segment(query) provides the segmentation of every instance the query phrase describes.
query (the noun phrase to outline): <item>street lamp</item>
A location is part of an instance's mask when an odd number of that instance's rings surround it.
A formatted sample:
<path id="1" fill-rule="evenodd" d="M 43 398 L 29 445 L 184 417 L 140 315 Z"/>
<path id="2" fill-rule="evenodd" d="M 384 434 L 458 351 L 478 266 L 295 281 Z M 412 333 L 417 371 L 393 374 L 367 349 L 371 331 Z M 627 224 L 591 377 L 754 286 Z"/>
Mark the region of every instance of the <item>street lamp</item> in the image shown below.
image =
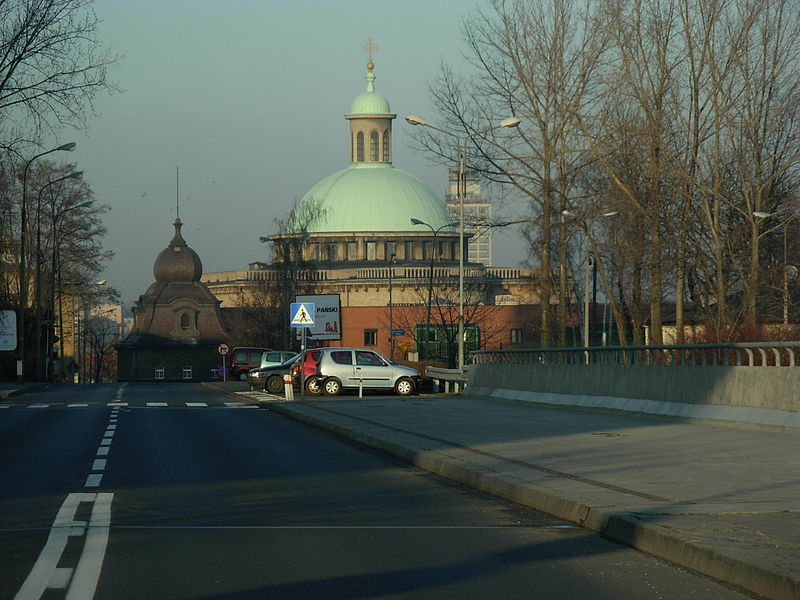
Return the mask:
<path id="1" fill-rule="evenodd" d="M 69 206 L 56 212 L 54 204 L 51 208 L 52 239 L 51 272 L 49 308 L 49 313 L 53 325 L 52 329 L 55 330 L 56 324 L 56 315 L 55 292 L 57 286 L 59 291 L 58 302 L 58 319 L 59 357 L 63 362 L 64 350 L 63 319 L 60 255 L 60 245 L 66 237 L 73 234 L 91 229 L 91 223 L 82 223 L 70 231 L 64 232 L 59 231 L 59 224 L 63 216 L 67 213 L 74 210 L 91 207 L 95 201 L 89 200 L 73 206 Z M 52 346 L 49 337 L 51 328 L 47 327 L 45 346 L 49 358 Z M 50 373 L 49 366 L 45 372 Z M 48 359 L 44 363 L 48 365 Z"/>
<path id="2" fill-rule="evenodd" d="M 584 348 L 588 348 L 590 344 L 590 313 L 589 309 L 590 303 L 589 285 L 590 277 L 590 258 L 588 255 L 585 266 L 584 281 L 583 342 Z M 595 269 L 602 268 L 599 259 L 599 254 L 592 238 L 589 232 L 589 218 L 576 215 L 567 210 L 563 210 L 561 214 L 563 219 L 567 217 L 575 218 L 581 222 L 586 236 L 591 243 L 594 256 L 594 265 Z M 618 211 L 608 211 L 595 216 L 598 218 L 607 218 L 619 215 Z M 614 301 L 609 295 L 608 300 Z M 609 291 L 606 287 L 606 295 Z"/>
<path id="3" fill-rule="evenodd" d="M 782 221 L 780 225 L 767 230 L 760 234 L 759 237 L 767 234 L 782 226 L 783 230 L 783 288 L 782 292 L 783 308 L 783 324 L 789 324 L 789 280 L 797 277 L 798 271 L 797 266 L 788 264 L 788 225 L 791 220 L 795 218 L 796 214 L 792 214 L 787 218 Z M 778 215 L 792 209 L 785 209 L 770 213 L 759 211 L 752 212 L 752 215 L 756 218 L 757 222 Z"/>
<path id="4" fill-rule="evenodd" d="M 37 198 L 36 239 L 35 253 L 36 259 L 34 308 L 35 315 L 36 329 L 35 339 L 36 341 L 36 366 L 37 379 L 42 380 L 47 377 L 47 373 L 42 373 L 42 369 L 45 365 L 46 361 L 46 354 L 43 361 L 42 360 L 46 350 L 42 345 L 41 340 L 41 268 L 43 261 L 41 249 L 41 201 L 44 191 L 55 184 L 70 179 L 81 179 L 83 175 L 83 171 L 77 171 L 48 182 L 40 188 Z"/>
<path id="5" fill-rule="evenodd" d="M 429 272 L 428 300 L 427 305 L 426 327 L 425 338 L 427 344 L 430 340 L 430 320 L 432 300 L 434 258 L 436 250 L 436 237 L 441 230 L 448 227 L 452 227 L 458 223 L 455 222 L 447 223 L 435 229 L 429 224 L 421 220 L 414 218 L 409 219 L 413 225 L 425 225 L 430 229 L 433 235 Z M 425 351 L 423 359 L 428 357 L 428 350 L 427 346 L 422 346 Z"/>
<path id="6" fill-rule="evenodd" d="M 429 124 L 421 116 L 412 114 L 405 117 L 406 121 L 412 125 L 428 127 L 446 135 L 456 138 L 459 151 L 459 178 L 458 185 L 459 217 L 459 304 L 458 327 L 458 368 L 463 371 L 464 365 L 464 242 L 464 210 L 463 205 L 466 198 L 466 184 L 465 177 L 466 167 L 465 160 L 467 143 L 474 137 L 479 136 L 499 128 L 517 128 L 521 122 L 520 118 L 512 117 L 504 118 L 499 123 L 476 132 L 472 136 L 468 135 L 462 137 L 457 134 Z"/>
<path id="7" fill-rule="evenodd" d="M 390 360 L 394 361 L 394 355 L 393 357 L 395 343 L 393 329 L 393 268 L 396 257 L 396 253 L 390 253 L 389 264 L 388 294 L 389 296 L 389 330 L 390 334 L 389 338 L 390 352 Z"/>
<path id="8" fill-rule="evenodd" d="M 18 358 L 17 362 L 18 380 L 21 384 L 24 381 L 25 312 L 27 303 L 27 291 L 28 291 L 25 255 L 26 251 L 27 205 L 27 174 L 31 164 L 39 158 L 56 151 L 72 151 L 76 146 L 76 142 L 71 142 L 31 157 L 24 166 L 22 179 L 23 184 L 20 220 L 20 258 L 18 276 L 19 293 L 18 298 L 17 330 L 18 339 L 17 348 Z"/>

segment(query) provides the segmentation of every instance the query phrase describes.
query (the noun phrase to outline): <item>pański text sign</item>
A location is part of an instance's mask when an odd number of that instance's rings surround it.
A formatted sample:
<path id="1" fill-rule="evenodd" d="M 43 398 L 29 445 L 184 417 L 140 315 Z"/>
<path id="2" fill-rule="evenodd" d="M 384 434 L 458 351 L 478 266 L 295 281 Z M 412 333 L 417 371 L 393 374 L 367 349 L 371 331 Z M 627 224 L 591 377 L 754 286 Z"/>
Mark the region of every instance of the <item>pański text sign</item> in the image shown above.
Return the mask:
<path id="1" fill-rule="evenodd" d="M 0 351 L 12 351 L 16 349 L 17 345 L 17 334 L 16 315 L 14 310 L 0 310 Z"/>
<path id="2" fill-rule="evenodd" d="M 315 307 L 314 326 L 308 329 L 308 334 L 312 339 L 319 340 L 341 340 L 341 320 L 340 299 L 338 294 L 325 294 L 323 295 L 310 295 L 296 296 L 295 301 L 299 303 L 312 303 Z"/>

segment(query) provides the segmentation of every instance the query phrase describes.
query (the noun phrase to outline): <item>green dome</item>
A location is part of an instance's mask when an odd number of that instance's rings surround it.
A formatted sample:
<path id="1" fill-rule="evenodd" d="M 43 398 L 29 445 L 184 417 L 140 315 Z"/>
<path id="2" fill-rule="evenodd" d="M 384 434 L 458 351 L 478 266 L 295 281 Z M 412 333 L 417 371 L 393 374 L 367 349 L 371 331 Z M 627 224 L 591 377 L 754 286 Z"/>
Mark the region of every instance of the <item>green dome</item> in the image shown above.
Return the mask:
<path id="1" fill-rule="evenodd" d="M 355 98 L 351 106 L 350 114 L 389 114 L 391 111 L 388 100 L 381 94 L 376 92 L 363 92 Z"/>
<path id="2" fill-rule="evenodd" d="M 374 86 L 374 81 L 376 77 L 370 69 L 365 78 L 367 81 L 366 91 L 359 94 L 354 100 L 351 106 L 350 115 L 367 114 L 390 114 L 391 110 L 388 100 L 381 94 L 375 91 Z"/>
<path id="3" fill-rule="evenodd" d="M 298 205 L 295 215 L 309 215 L 302 219 L 310 221 L 304 231 L 311 233 L 348 232 L 398 232 L 421 231 L 426 228 L 411 225 L 410 218 L 416 218 L 429 224 L 435 229 L 452 222 L 443 203 L 432 190 L 416 177 L 387 163 L 358 163 L 327 177 L 311 188 Z M 289 223 L 289 233 L 301 233 L 300 223 Z M 442 231 L 454 231 L 453 227 Z"/>

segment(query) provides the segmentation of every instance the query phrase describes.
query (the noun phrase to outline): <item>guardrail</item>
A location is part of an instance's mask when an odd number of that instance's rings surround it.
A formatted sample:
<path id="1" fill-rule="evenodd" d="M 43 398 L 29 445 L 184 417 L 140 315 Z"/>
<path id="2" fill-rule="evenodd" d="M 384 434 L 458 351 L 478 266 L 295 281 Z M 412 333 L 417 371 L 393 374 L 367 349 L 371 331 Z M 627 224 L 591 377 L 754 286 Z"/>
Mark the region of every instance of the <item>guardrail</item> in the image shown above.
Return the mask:
<path id="1" fill-rule="evenodd" d="M 450 393 L 450 384 L 453 383 L 455 393 L 458 393 L 466 386 L 468 373 L 468 366 L 465 366 L 464 369 L 451 369 L 429 366 L 425 368 L 425 375 L 437 382 L 437 386 L 443 380 L 445 387 L 445 393 Z"/>
<path id="2" fill-rule="evenodd" d="M 571 348 L 493 350 L 473 351 L 471 355 L 474 364 L 539 364 L 543 365 L 564 364 L 648 365 L 675 366 L 800 366 L 800 341 L 785 342 L 726 343 L 716 344 L 666 345 Z"/>

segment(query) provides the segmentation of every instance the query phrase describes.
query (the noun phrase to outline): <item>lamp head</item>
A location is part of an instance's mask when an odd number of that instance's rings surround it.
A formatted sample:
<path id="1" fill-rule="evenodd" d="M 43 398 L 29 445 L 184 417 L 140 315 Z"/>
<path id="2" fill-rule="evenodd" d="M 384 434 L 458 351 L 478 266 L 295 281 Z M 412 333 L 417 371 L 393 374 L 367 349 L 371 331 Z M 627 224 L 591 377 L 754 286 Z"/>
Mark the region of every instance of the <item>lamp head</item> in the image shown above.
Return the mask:
<path id="1" fill-rule="evenodd" d="M 71 142 L 60 146 L 55 149 L 58 151 L 72 151 L 74 150 L 76 146 L 76 142 Z"/>
<path id="2" fill-rule="evenodd" d="M 70 174 L 65 177 L 65 179 L 82 179 L 83 175 L 83 171 L 78 171 Z"/>
<path id="3" fill-rule="evenodd" d="M 508 117 L 499 122 L 499 126 L 500 128 L 510 127 L 514 128 L 519 126 L 521 122 L 520 118 L 512 117 Z"/>
<path id="4" fill-rule="evenodd" d="M 415 218 L 411 218 L 410 220 L 413 225 L 427 224 L 425 222 Z"/>
<path id="5" fill-rule="evenodd" d="M 760 211 L 756 211 L 752 213 L 755 218 L 760 219 L 764 219 L 769 217 L 773 215 L 770 213 Z"/>
<path id="6" fill-rule="evenodd" d="M 425 126 L 427 123 L 425 119 L 418 115 L 412 115 L 406 115 L 405 119 L 409 124 Z"/>

